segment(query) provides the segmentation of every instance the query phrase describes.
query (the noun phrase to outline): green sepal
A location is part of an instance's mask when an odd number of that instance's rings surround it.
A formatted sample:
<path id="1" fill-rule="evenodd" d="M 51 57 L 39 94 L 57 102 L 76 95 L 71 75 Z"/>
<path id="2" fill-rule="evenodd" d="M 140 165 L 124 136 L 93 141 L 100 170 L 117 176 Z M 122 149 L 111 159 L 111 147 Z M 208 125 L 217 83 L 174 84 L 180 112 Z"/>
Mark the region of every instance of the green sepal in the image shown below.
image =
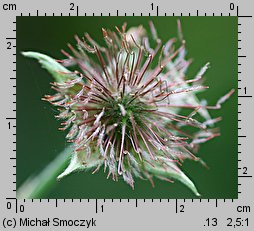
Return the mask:
<path id="1" fill-rule="evenodd" d="M 57 178 L 57 180 L 59 180 L 68 175 L 74 172 L 88 170 L 102 165 L 103 163 L 103 159 L 100 158 L 98 153 L 93 153 L 89 158 L 85 157 L 88 155 L 84 152 L 86 151 L 77 151 L 79 152 L 74 152 L 72 155 L 72 157 L 68 166 Z"/>
<path id="2" fill-rule="evenodd" d="M 192 191 L 196 196 L 200 196 L 200 195 L 196 187 L 192 181 L 191 181 L 178 167 L 176 171 L 176 166 L 174 163 L 168 162 L 167 161 L 167 165 L 165 165 L 161 166 L 161 165 L 154 161 L 153 162 L 154 167 L 146 163 L 145 162 L 144 168 L 150 173 L 154 176 L 158 178 L 163 177 L 169 179 L 173 179 L 179 181 L 192 190 Z"/>
<path id="3" fill-rule="evenodd" d="M 68 79 L 70 79 L 74 78 L 73 74 L 71 75 L 69 75 L 67 74 L 72 72 L 70 71 L 63 66 L 54 59 L 44 54 L 42 54 L 38 52 L 26 51 L 28 52 L 22 52 L 22 56 L 23 55 L 26 57 L 37 59 L 43 68 L 47 70 L 54 78 L 56 82 L 61 83 Z"/>

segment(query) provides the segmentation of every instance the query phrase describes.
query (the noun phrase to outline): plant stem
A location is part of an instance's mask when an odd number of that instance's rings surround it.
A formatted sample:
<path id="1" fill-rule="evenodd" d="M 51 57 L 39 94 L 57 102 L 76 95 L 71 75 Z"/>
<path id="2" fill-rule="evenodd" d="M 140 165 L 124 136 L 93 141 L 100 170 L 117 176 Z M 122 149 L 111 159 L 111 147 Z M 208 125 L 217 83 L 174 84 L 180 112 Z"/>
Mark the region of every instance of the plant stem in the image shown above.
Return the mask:
<path id="1" fill-rule="evenodd" d="M 48 193 L 51 188 L 53 184 L 55 184 L 57 176 L 60 174 L 67 165 L 69 160 L 70 154 L 71 152 L 72 154 L 73 148 L 71 144 L 70 146 L 66 147 L 59 155 L 44 168 L 38 175 L 29 177 L 19 188 L 17 191 L 17 198 L 20 199 L 35 199 L 40 198 L 44 196 Z"/>

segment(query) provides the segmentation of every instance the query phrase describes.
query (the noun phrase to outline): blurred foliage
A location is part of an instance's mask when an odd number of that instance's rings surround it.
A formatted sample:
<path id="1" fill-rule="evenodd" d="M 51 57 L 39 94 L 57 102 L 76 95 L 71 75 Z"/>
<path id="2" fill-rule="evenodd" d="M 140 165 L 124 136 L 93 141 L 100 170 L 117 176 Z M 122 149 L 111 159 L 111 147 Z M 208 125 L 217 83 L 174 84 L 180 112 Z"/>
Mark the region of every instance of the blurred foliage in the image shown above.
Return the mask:
<path id="1" fill-rule="evenodd" d="M 148 30 L 148 21 L 153 20 L 160 38 L 165 42 L 170 38 L 177 37 L 177 17 L 17 17 L 17 125 L 17 188 L 31 175 L 39 172 L 66 147 L 65 133 L 57 130 L 60 124 L 54 117 L 57 113 L 56 109 L 47 103 L 41 100 L 44 94 L 52 94 L 49 83 L 53 81 L 49 74 L 38 65 L 36 61 L 21 56 L 21 51 L 36 51 L 47 54 L 58 59 L 64 58 L 60 51 L 62 49 L 68 50 L 66 45 L 67 41 L 75 45 L 74 35 L 78 34 L 81 38 L 86 31 L 99 43 L 103 43 L 101 28 L 114 29 L 115 26 L 121 26 L 124 22 L 128 22 L 128 28 L 142 24 Z M 210 62 L 211 66 L 205 75 L 206 83 L 210 88 L 198 96 L 207 99 L 210 105 L 216 104 L 217 99 L 233 88 L 237 89 L 237 17 L 181 17 L 182 28 L 188 52 L 188 57 L 194 59 L 187 73 L 188 77 L 193 77 L 205 63 Z M 222 109 L 211 113 L 214 117 L 222 116 L 224 120 L 217 124 L 220 128 L 221 136 L 201 145 L 198 155 L 210 166 L 208 170 L 196 162 L 186 161 L 183 166 L 183 170 L 193 181 L 204 198 L 237 198 L 237 91 L 224 105 Z M 117 183 L 107 178 L 102 169 L 97 173 L 93 175 L 89 172 L 80 172 L 67 177 L 60 182 L 56 182 L 48 195 L 45 195 L 41 198 L 193 198 L 192 192 L 178 181 L 173 184 L 155 179 L 155 189 L 151 186 L 149 182 L 136 179 L 134 191 L 120 179 Z"/>

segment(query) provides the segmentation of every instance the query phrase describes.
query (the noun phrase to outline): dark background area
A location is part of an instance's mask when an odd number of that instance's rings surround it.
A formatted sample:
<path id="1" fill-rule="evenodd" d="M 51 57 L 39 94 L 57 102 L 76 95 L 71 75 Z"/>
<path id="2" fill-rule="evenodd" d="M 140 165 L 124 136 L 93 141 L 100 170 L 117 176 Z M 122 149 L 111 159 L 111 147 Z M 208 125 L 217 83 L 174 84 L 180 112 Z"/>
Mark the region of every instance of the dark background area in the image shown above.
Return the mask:
<path id="1" fill-rule="evenodd" d="M 84 32 L 88 32 L 95 40 L 102 44 L 102 37 L 101 28 L 114 29 L 115 25 L 120 27 L 124 22 L 128 22 L 128 27 L 142 25 L 148 29 L 148 21 L 153 20 L 160 38 L 165 42 L 170 38 L 177 37 L 177 17 L 17 17 L 17 188 L 31 175 L 38 173 L 66 147 L 65 133 L 57 130 L 60 124 L 53 116 L 58 112 L 50 104 L 41 100 L 44 95 L 53 93 L 49 84 L 52 80 L 51 76 L 34 60 L 23 57 L 19 52 L 24 51 L 36 51 L 44 53 L 58 59 L 64 58 L 60 51 L 62 49 L 68 50 L 66 44 L 68 42 L 75 46 L 74 34 L 78 34 L 81 38 Z M 208 99 L 208 105 L 214 105 L 219 98 L 233 88 L 237 89 L 237 17 L 181 17 L 182 28 L 189 58 L 194 58 L 186 76 L 193 77 L 205 63 L 210 62 L 211 66 L 205 75 L 206 83 L 210 88 L 198 96 Z M 223 120 L 216 125 L 220 127 L 221 136 L 214 139 L 202 145 L 198 154 L 209 166 L 208 170 L 196 162 L 186 161 L 182 169 L 194 182 L 203 198 L 237 198 L 237 92 L 223 106 L 221 110 L 211 112 L 213 117 L 222 116 Z M 45 195 L 44 198 L 194 198 L 193 192 L 177 181 L 173 184 L 155 179 L 155 189 L 146 181 L 136 179 L 134 191 L 121 179 L 117 183 L 107 178 L 101 169 L 98 173 L 93 175 L 89 172 L 81 172 L 73 174 L 54 184 L 49 194 Z"/>

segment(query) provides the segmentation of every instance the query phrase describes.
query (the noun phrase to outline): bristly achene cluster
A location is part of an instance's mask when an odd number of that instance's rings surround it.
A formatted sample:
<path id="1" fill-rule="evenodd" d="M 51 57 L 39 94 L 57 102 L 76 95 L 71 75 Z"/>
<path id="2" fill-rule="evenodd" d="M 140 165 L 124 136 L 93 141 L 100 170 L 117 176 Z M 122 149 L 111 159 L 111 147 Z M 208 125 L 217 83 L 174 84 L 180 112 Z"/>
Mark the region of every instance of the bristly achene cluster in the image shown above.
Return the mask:
<path id="1" fill-rule="evenodd" d="M 115 181 L 121 174 L 130 187 L 134 187 L 134 176 L 147 179 L 153 184 L 153 176 L 168 181 L 178 179 L 189 187 L 198 195 L 197 191 L 194 185 L 179 167 L 184 159 L 189 158 L 197 161 L 201 159 L 194 156 L 193 152 L 197 150 L 198 145 L 207 141 L 219 135 L 218 130 L 209 128 L 221 118 L 211 119 L 207 109 L 219 109 L 221 104 L 232 94 L 233 90 L 220 99 L 215 106 L 207 106 L 204 99 L 201 104 L 194 94 L 209 87 L 201 85 L 203 75 L 208 67 L 207 63 L 194 78 L 187 80 L 185 74 L 191 61 L 185 59 L 185 42 L 180 38 L 182 46 L 175 50 L 176 39 L 171 39 L 163 46 L 157 35 L 154 25 L 150 22 L 151 34 L 155 48 L 150 47 L 149 40 L 143 27 L 132 28 L 126 31 L 126 24 L 114 31 L 102 29 L 102 33 L 105 40 L 106 47 L 99 45 L 86 33 L 84 38 L 74 37 L 77 41 L 77 49 L 68 44 L 72 54 L 62 51 L 67 58 L 63 60 L 58 60 L 58 67 L 51 68 L 51 73 L 58 76 L 52 87 L 58 92 L 52 96 L 47 95 L 43 98 L 59 108 L 60 114 L 56 117 L 64 121 L 61 130 L 68 130 L 67 139 L 74 144 L 74 150 L 69 167 L 58 177 L 60 178 L 75 170 L 81 169 L 94 168 L 94 173 L 104 164 L 104 170 L 108 169 L 108 178 L 110 174 Z M 54 61 L 50 57 L 39 54 L 39 58 L 27 51 L 26 56 L 38 58 L 49 71 L 47 64 Z M 81 71 L 70 72 L 65 67 L 78 65 Z M 194 128 L 192 134 L 188 133 L 183 126 L 190 126 Z M 179 114 L 180 110 L 184 109 L 189 110 L 188 114 Z M 198 113 L 202 121 L 193 118 Z M 97 60 L 90 58 L 94 54 Z M 181 31 L 179 23 L 179 32 Z"/>

